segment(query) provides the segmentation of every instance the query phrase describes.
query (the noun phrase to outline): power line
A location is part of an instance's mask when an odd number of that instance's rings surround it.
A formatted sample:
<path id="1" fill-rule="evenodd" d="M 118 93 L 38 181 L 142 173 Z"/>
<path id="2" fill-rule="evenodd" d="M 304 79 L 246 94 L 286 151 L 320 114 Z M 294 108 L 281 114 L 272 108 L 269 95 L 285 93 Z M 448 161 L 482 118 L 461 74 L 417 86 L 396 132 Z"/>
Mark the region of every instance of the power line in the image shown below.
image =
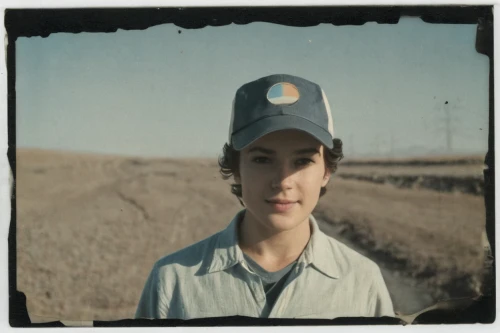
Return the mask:
<path id="1" fill-rule="evenodd" d="M 448 153 L 452 153 L 454 148 L 453 147 L 453 141 L 454 133 L 457 128 L 457 124 L 459 120 L 457 117 L 456 113 L 452 113 L 451 111 L 457 111 L 463 109 L 463 107 L 459 98 L 458 97 L 455 103 L 451 103 L 446 101 L 438 107 L 434 109 L 439 111 L 444 110 L 444 117 L 442 120 L 444 124 L 445 144 L 446 150 Z M 443 129 L 438 126 L 437 130 L 441 131 Z"/>

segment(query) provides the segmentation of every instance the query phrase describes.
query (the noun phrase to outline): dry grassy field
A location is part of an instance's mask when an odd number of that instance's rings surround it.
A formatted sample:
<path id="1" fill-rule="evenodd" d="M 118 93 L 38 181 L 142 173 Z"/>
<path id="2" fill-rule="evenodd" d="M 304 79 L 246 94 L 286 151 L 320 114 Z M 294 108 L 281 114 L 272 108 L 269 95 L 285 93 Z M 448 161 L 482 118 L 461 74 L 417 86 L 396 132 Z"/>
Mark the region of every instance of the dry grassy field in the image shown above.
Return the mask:
<path id="1" fill-rule="evenodd" d="M 241 206 L 229 189 L 228 182 L 221 180 L 215 160 L 189 159 L 147 159 L 57 152 L 28 149 L 17 149 L 17 288 L 26 294 L 29 314 L 35 320 L 112 320 L 132 318 L 146 278 L 154 262 L 162 256 L 207 237 L 224 228 Z M 450 193 L 421 188 L 401 188 L 388 184 L 342 178 L 341 173 L 356 167 L 353 172 L 375 172 L 367 166 L 341 166 L 338 175 L 330 182 L 327 193 L 320 201 L 315 214 L 332 228 L 330 233 L 337 238 L 347 240 L 367 253 L 382 265 L 424 287 L 434 295 L 449 296 L 471 295 L 479 284 L 483 252 L 481 238 L 485 220 L 483 196 L 457 192 Z M 468 170 L 476 175 L 481 165 L 475 165 Z"/>

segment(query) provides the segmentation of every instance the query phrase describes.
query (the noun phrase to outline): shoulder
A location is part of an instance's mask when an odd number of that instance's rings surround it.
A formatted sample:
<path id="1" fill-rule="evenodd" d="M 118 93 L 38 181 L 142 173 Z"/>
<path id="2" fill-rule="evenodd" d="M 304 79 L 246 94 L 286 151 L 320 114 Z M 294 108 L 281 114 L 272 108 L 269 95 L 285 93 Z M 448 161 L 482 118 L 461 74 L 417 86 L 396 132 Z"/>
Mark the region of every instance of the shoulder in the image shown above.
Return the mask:
<path id="1" fill-rule="evenodd" d="M 351 287 L 355 289 L 358 295 L 365 295 L 363 303 L 368 307 L 370 316 L 394 316 L 392 301 L 379 266 L 373 261 L 332 237 L 326 236 L 330 246 L 332 255 L 331 259 L 335 262 L 341 279 L 348 282 Z"/>
<path id="2" fill-rule="evenodd" d="M 333 259 L 337 265 L 339 270 L 342 275 L 353 274 L 366 276 L 367 275 L 380 274 L 380 268 L 375 262 L 332 237 L 325 235 L 331 248 L 333 256 Z"/>
<path id="3" fill-rule="evenodd" d="M 156 261 L 154 268 L 160 275 L 164 274 L 170 271 L 187 270 L 197 270 L 204 267 L 206 263 L 206 259 L 210 259 L 213 252 L 217 244 L 220 233 L 220 232 L 193 244 L 176 251 L 163 257 Z"/>

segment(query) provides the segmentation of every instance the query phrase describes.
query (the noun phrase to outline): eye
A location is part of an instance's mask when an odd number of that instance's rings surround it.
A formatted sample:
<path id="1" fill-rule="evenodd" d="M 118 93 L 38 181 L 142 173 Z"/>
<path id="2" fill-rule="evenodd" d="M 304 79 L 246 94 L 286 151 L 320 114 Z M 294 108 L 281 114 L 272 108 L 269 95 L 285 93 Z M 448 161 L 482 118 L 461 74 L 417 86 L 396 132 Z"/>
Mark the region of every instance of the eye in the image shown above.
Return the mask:
<path id="1" fill-rule="evenodd" d="M 252 160 L 254 163 L 261 164 L 269 163 L 270 161 L 271 160 L 267 157 L 261 156 L 257 156 L 259 157 L 254 157 Z"/>
<path id="2" fill-rule="evenodd" d="M 314 161 L 308 158 L 301 158 L 296 161 L 296 164 L 299 166 L 305 166 L 310 164 L 314 162 Z"/>

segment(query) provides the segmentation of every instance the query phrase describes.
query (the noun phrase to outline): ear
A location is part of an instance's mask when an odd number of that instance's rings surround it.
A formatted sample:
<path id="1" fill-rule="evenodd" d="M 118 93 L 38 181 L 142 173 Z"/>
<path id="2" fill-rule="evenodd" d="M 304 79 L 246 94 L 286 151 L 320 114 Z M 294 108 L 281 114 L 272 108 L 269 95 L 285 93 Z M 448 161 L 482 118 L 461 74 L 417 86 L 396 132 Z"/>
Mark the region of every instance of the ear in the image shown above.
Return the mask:
<path id="1" fill-rule="evenodd" d="M 241 185 L 241 179 L 239 174 L 238 173 L 234 173 L 233 176 L 235 183 Z"/>
<path id="2" fill-rule="evenodd" d="M 331 177 L 331 173 L 330 171 L 325 169 L 325 172 L 322 183 L 322 187 L 325 187 L 328 183 Z"/>

